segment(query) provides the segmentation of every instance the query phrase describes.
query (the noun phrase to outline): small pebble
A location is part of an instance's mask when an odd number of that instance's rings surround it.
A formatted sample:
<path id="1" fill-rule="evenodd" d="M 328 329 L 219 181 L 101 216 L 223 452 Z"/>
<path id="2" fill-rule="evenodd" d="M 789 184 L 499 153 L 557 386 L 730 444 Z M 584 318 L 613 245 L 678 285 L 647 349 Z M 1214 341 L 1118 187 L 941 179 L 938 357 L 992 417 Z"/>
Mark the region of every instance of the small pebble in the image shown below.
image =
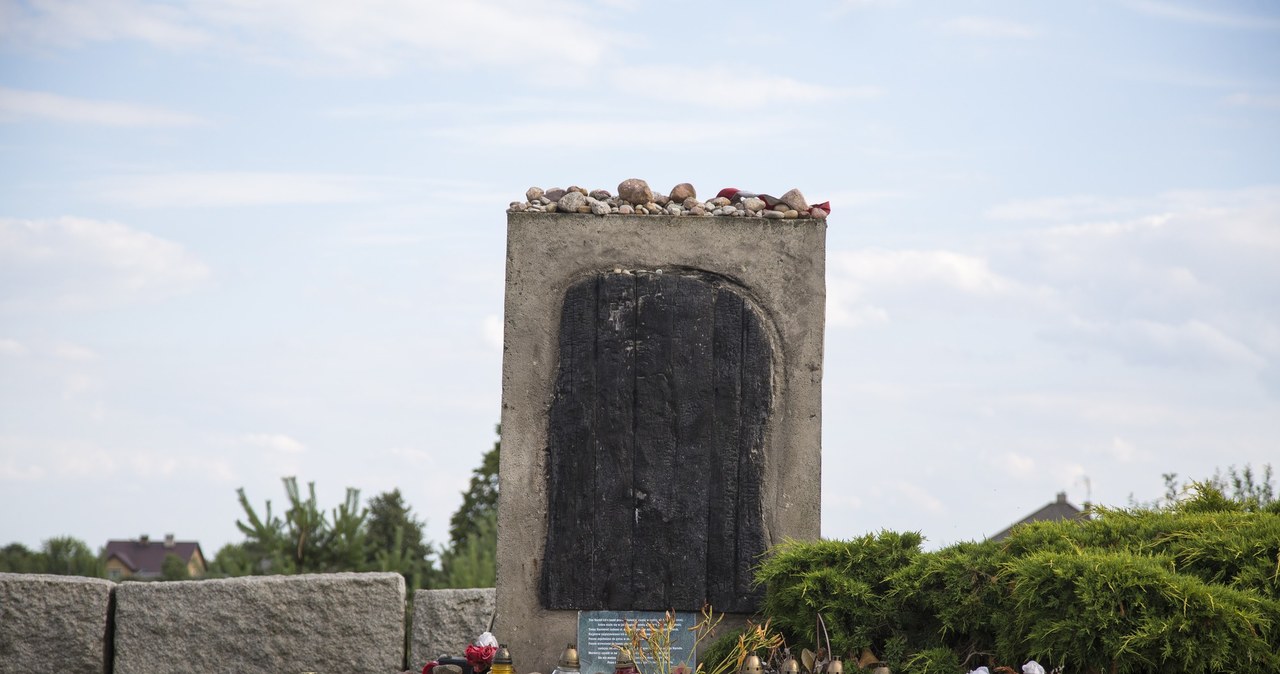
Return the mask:
<path id="1" fill-rule="evenodd" d="M 786 204 L 791 210 L 802 211 L 809 211 L 809 206 L 801 192 L 797 189 L 793 188 L 785 193 L 780 197 L 780 201 Z"/>
<path id="2" fill-rule="evenodd" d="M 618 187 L 618 193 L 619 197 L 632 204 L 644 204 L 653 200 L 654 195 L 646 181 L 636 178 L 631 178 L 621 182 Z"/>
<path id="3" fill-rule="evenodd" d="M 692 185 L 688 183 L 680 183 L 671 189 L 670 198 L 675 201 L 683 202 L 689 198 L 696 198 L 696 191 Z"/>
<path id="4" fill-rule="evenodd" d="M 576 190 L 572 190 L 560 197 L 557 203 L 560 210 L 567 212 L 577 212 L 582 207 L 586 207 L 586 197 L 580 192 Z M 590 212 L 588 207 L 587 212 Z"/>
<path id="5" fill-rule="evenodd" d="M 739 191 L 735 198 L 718 196 L 705 201 L 699 200 L 691 183 L 681 183 L 672 188 L 670 195 L 653 192 L 642 179 L 628 179 L 619 184 L 617 196 L 604 189 L 588 190 L 576 185 L 566 189 L 531 187 L 525 193 L 526 200 L 510 202 L 508 212 L 584 213 L 604 216 L 612 214 L 625 215 L 646 215 L 748 217 L 776 219 L 828 219 L 827 211 L 816 206 L 810 207 L 798 189 L 789 190 L 779 198 Z"/>

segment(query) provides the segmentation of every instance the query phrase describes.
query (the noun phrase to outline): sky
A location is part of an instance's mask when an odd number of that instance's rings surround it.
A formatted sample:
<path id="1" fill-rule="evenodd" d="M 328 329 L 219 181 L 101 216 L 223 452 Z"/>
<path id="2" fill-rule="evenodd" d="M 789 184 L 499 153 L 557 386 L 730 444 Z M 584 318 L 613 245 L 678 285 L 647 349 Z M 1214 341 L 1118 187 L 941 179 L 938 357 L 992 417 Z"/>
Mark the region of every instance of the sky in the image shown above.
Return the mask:
<path id="1" fill-rule="evenodd" d="M 1070 501 L 1120 505 L 1161 496 L 1164 472 L 1201 479 L 1232 466 L 1280 464 L 1280 6 L 1264 1 L 1111 0 L 1074 2 L 858 0 L 791 2 L 310 0 L 0 0 L 0 544 L 69 535 L 90 543 L 168 533 L 200 542 L 207 555 L 241 538 L 236 488 L 281 512 L 284 475 L 315 483 L 321 506 L 334 509 L 350 486 L 367 498 L 398 487 L 438 544 L 499 419 L 506 206 L 531 186 L 605 188 L 637 176 L 661 191 L 688 181 L 706 196 L 728 186 L 776 194 L 798 187 L 811 202 L 829 201 L 822 469 L 822 535 L 842 539 L 884 529 L 921 531 L 931 547 L 989 536 L 1066 492 Z"/>

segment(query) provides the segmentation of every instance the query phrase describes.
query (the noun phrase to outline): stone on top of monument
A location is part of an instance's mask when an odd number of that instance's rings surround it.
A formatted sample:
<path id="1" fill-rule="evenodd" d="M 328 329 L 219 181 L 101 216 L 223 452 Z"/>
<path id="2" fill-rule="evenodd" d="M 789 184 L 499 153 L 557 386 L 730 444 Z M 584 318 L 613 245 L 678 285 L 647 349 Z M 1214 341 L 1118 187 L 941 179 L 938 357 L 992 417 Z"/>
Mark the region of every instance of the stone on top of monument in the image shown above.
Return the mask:
<path id="1" fill-rule="evenodd" d="M 568 189 L 531 187 L 526 191 L 526 200 L 510 202 L 508 212 L 589 213 L 599 216 L 616 215 L 649 215 L 759 217 L 777 219 L 825 219 L 831 211 L 829 202 L 810 205 L 798 189 L 788 190 L 778 197 L 731 188 L 722 189 L 714 199 L 700 200 L 695 189 L 690 183 L 681 183 L 673 187 L 670 195 L 654 192 L 644 180 L 632 178 L 620 182 L 616 198 L 607 189 L 588 190 L 575 186 Z"/>

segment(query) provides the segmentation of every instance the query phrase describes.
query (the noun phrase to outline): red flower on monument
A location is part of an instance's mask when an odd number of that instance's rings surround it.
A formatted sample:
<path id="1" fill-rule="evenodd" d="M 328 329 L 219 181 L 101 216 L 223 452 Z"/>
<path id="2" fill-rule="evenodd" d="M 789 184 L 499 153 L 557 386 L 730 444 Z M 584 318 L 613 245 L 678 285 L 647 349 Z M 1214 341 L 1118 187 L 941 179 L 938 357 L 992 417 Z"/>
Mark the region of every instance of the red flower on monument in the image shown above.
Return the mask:
<path id="1" fill-rule="evenodd" d="M 432 670 L 439 664 L 438 661 L 433 660 L 426 663 L 422 670 L 422 674 L 431 674 Z"/>
<path id="2" fill-rule="evenodd" d="M 465 653 L 465 657 L 474 672 L 482 672 L 488 670 L 497 651 L 497 647 L 493 646 L 479 646 L 472 644 L 467 647 Z"/>

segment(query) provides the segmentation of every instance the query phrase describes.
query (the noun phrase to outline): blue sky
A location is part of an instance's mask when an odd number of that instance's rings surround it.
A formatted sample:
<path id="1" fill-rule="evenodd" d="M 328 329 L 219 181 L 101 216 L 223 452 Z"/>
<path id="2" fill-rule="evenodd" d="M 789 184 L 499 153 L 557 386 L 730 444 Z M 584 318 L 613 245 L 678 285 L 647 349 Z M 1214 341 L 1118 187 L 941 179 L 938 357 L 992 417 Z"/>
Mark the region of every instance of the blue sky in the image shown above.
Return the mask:
<path id="1" fill-rule="evenodd" d="M 1162 494 L 1162 472 L 1205 478 L 1220 466 L 1280 463 L 1280 13 L 1272 2 L 1086 1 L 1069 3 L 861 1 L 792 3 L 301 1 L 0 0 L 0 512 L 0 543 L 72 534 L 94 545 L 147 532 L 200 540 L 208 554 L 238 538 L 235 488 L 280 503 L 282 475 L 316 482 L 322 503 L 333 508 L 349 485 L 369 497 L 398 486 L 438 542 L 499 417 L 505 208 L 531 185 L 614 189 L 622 179 L 639 176 L 661 191 L 688 180 L 706 195 L 730 186 L 777 194 L 798 186 L 812 202 L 831 200 L 824 408 L 823 535 L 843 538 L 883 528 L 921 530 L 933 546 L 992 534 L 1066 490 L 1071 500 L 1121 504 Z"/>

